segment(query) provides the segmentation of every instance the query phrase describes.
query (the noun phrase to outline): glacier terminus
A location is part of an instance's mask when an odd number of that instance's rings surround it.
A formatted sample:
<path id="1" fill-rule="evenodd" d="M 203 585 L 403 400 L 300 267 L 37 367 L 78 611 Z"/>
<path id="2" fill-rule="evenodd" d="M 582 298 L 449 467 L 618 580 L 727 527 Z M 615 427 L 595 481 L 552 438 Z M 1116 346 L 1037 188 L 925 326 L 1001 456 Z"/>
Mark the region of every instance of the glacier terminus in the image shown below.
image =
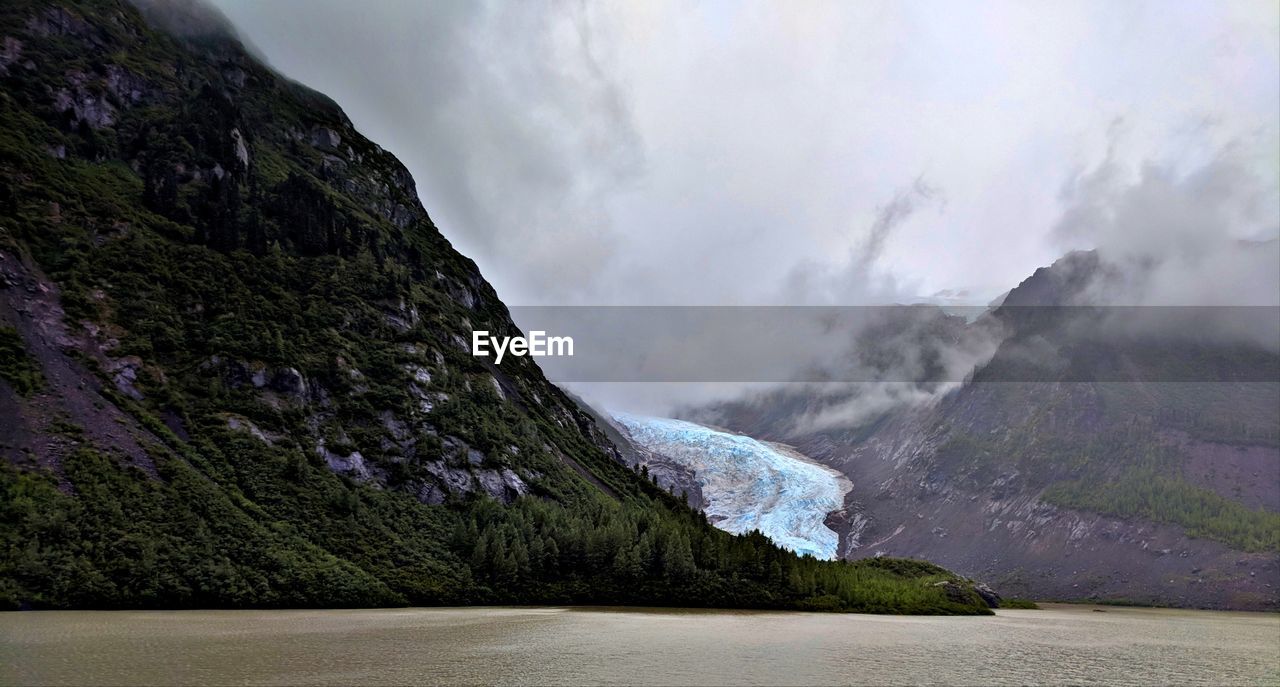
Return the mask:
<path id="1" fill-rule="evenodd" d="M 853 485 L 836 471 L 806 460 L 794 452 L 745 436 L 717 430 L 688 421 L 615 412 L 612 417 L 629 435 L 635 444 L 683 465 L 693 471 L 705 498 L 707 518 L 718 528 L 739 534 L 758 529 L 779 545 L 795 552 L 823 559 L 835 559 L 838 547 L 838 534 L 825 525 L 826 514 L 842 508 L 845 496 Z"/>

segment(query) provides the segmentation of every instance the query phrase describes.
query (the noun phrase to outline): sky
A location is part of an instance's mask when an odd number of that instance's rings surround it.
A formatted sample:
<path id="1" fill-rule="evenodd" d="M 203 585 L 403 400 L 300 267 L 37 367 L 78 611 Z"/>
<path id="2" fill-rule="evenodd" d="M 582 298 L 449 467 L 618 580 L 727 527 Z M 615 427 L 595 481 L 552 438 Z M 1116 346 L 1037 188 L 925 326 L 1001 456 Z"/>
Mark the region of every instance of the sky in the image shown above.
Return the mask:
<path id="1" fill-rule="evenodd" d="M 422 201 L 445 236 L 470 257 L 509 305 L 986 303 L 1070 249 L 1129 245 L 1132 198 L 1162 183 L 1175 205 L 1227 204 L 1203 223 L 1176 230 L 1217 240 L 1272 239 L 1280 228 L 1280 3 L 1272 2 L 837 2 L 675 1 L 617 2 L 449 2 L 310 0 L 212 0 L 279 71 L 335 98 L 362 132 L 401 158 L 414 175 Z M 1163 250 L 1162 218 L 1143 216 L 1138 240 Z M 1229 172 L 1217 186 L 1250 190 L 1205 199 L 1205 177 Z"/>

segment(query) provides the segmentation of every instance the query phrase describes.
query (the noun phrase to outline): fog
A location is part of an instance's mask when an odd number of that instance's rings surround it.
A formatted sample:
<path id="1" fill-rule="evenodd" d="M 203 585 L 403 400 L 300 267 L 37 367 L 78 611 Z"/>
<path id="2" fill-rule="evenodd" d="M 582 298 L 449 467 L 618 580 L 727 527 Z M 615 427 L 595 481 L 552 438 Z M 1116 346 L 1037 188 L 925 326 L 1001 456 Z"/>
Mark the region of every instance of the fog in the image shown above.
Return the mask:
<path id="1" fill-rule="evenodd" d="M 895 303 L 984 305 L 1071 249 L 1096 249 L 1122 275 L 1095 290 L 1102 303 L 1148 305 L 1275 305 L 1280 296 L 1280 7 L 1273 2 L 1027 3 L 858 2 L 633 3 L 212 0 L 276 69 L 336 98 L 363 132 L 401 158 L 415 176 L 423 203 L 445 235 L 477 264 L 509 305 L 873 305 Z M 632 384 L 574 388 L 641 412 L 713 392 Z"/>

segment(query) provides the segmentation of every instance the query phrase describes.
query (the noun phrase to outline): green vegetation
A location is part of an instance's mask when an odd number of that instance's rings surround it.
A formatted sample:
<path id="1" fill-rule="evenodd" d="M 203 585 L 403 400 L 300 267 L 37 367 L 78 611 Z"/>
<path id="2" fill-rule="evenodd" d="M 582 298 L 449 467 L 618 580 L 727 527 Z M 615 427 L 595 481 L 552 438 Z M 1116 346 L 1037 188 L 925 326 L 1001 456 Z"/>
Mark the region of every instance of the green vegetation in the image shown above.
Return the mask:
<path id="1" fill-rule="evenodd" d="M 1147 397 L 1136 414 L 1124 404 L 1132 400 L 1136 384 L 1079 384 L 1072 385 L 1070 394 L 1041 393 L 1042 398 L 1034 401 L 1021 395 L 1037 393 L 1037 384 L 1005 384 L 990 398 L 1005 412 L 1022 404 L 1035 410 L 1020 424 L 1009 423 L 1008 431 L 991 436 L 955 431 L 938 449 L 939 462 L 950 469 L 945 478 L 982 489 L 1004 475 L 1017 473 L 1025 486 L 1044 490 L 1041 498 L 1056 505 L 1122 517 L 1134 517 L 1184 527 L 1190 536 L 1214 540 L 1248 552 L 1280 551 L 1280 514 L 1252 509 L 1182 478 L 1185 454 L 1167 435 L 1151 404 L 1162 403 L 1171 417 L 1177 415 L 1171 408 L 1189 406 L 1189 384 L 1169 383 L 1146 385 Z M 1255 412 L 1254 403 L 1263 403 L 1277 385 L 1254 383 L 1240 385 L 1204 383 L 1206 414 L 1233 399 Z M 1270 434 L 1261 416 L 1248 419 L 1243 415 L 1234 426 L 1203 420 L 1196 426 L 1221 430 L 1219 440 L 1243 441 L 1246 436 L 1265 444 Z M 1054 408 L 1053 403 L 1069 406 L 1081 398 L 1088 399 L 1083 412 L 1104 416 L 1090 420 L 1095 426 L 1085 433 L 1066 420 L 1079 408 Z"/>
<path id="2" fill-rule="evenodd" d="M 135 608 L 415 605 L 497 603 L 613 603 L 948 614 L 985 612 L 984 608 L 951 600 L 932 583 L 956 578 L 943 569 L 923 562 L 886 559 L 836 563 L 798 557 L 773 545 L 762 535 L 732 536 L 710 527 L 696 513 L 637 502 L 621 504 L 602 498 L 572 506 L 526 497 L 508 508 L 487 499 L 427 508 L 403 494 L 354 485 L 319 466 L 287 464 L 230 437 L 226 451 L 206 450 L 205 457 L 264 467 L 242 483 L 246 490 L 220 488 L 181 459 L 155 456 L 160 480 L 86 448 L 73 453 L 63 465 L 75 496 L 61 492 L 51 476 L 5 467 L 0 473 L 0 608 Z M 274 498 L 249 499 L 248 492 L 274 492 Z"/>
<path id="3" fill-rule="evenodd" d="M 29 396 L 44 386 L 44 379 L 38 363 L 29 356 L 18 332 L 12 327 L 0 326 L 0 377 L 5 381 L 20 395 Z"/>
<path id="4" fill-rule="evenodd" d="M 1078 603 L 1133 608 L 1163 608 L 1170 607 L 1152 600 L 1140 600 L 1121 598 L 1116 599 L 1094 600 L 1067 603 Z"/>
<path id="5" fill-rule="evenodd" d="M 1029 599 L 1015 598 L 1001 599 L 1001 608 L 1008 609 L 1038 609 L 1039 607 L 1037 603 Z"/>
<path id="6" fill-rule="evenodd" d="M 355 131 L 331 100 L 275 76 L 225 36 L 181 42 L 147 27 L 124 0 L 16 1 L 0 5 L 0 35 L 17 37 L 33 67 L 0 70 L 0 237 L 58 281 L 69 322 L 93 321 L 118 342 L 109 355 L 138 357 L 135 400 L 116 393 L 104 374 L 104 394 L 130 418 L 117 429 L 134 435 L 148 455 L 123 456 L 64 418 L 55 421 L 67 449 L 41 459 L 48 471 L 20 458 L 0 471 L 0 606 L 52 608 L 352 606 L 495 603 L 638 603 L 912 613 L 986 613 L 976 599 L 950 596 L 934 583 L 955 580 L 946 570 L 918 562 L 823 562 L 786 553 L 758 534 L 732 537 L 618 461 L 591 421 L 526 358 L 505 360 L 500 371 L 464 350 L 472 327 L 515 335 L 508 313 L 471 261 L 455 252 L 419 206 L 404 166 Z M 445 470 L 517 474 L 530 493 L 504 506 L 473 489 L 446 488 Z M 336 475 L 326 459 L 358 454 L 365 472 Z M 109 122 L 58 104 L 63 92 L 110 115 Z M 21 339 L 5 333 L 3 351 L 23 351 Z M 566 465 L 565 456 L 590 474 L 597 486 Z"/>
<path id="7" fill-rule="evenodd" d="M 1119 480 L 1100 483 L 1093 481 L 1086 482 L 1078 480 L 1057 484 L 1045 492 L 1044 499 L 1060 505 L 1126 517 L 1136 517 L 1183 526 L 1190 536 L 1207 538 L 1224 542 L 1239 550 L 1253 552 L 1280 551 L 1280 514 L 1251 509 L 1181 480 L 1148 471 L 1133 471 Z"/>
<path id="8" fill-rule="evenodd" d="M 1128 409 L 1132 413 L 1152 416 L 1160 425 L 1180 429 L 1195 438 L 1205 441 L 1247 445 L 1280 446 L 1280 423 L 1275 409 L 1280 408 L 1280 384 L 1265 382 L 1231 383 L 1219 382 L 1159 382 L 1144 384 L 1118 383 L 1097 384 L 1097 389 L 1108 407 Z"/>

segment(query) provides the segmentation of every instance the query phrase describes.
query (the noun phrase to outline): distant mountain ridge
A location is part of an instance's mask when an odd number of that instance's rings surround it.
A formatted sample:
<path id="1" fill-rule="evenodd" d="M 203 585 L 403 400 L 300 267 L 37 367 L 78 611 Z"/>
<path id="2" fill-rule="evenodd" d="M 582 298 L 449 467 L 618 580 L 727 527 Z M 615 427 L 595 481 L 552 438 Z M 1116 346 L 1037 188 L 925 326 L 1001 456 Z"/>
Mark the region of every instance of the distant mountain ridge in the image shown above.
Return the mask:
<path id="1" fill-rule="evenodd" d="M 844 395 L 782 390 L 758 398 L 690 410 L 686 416 L 765 439 L 783 441 L 845 473 L 855 484 L 844 507 L 841 553 L 846 557 L 927 555 L 963 573 L 995 581 L 1006 593 L 1040 599 L 1094 600 L 1256 610 L 1280 608 L 1280 383 L 1276 372 L 1280 357 L 1273 349 L 1215 339 L 1192 329 L 1185 339 L 1134 336 L 1114 321 L 1164 317 L 1179 325 L 1207 316 L 1196 310 L 1088 307 L 1098 286 L 1123 282 L 1123 271 L 1094 252 L 1077 252 L 1033 273 L 970 326 L 999 326 L 1003 340 L 989 362 L 979 366 L 969 381 L 924 403 L 900 403 L 833 427 L 813 428 L 797 420 L 856 404 L 874 385 L 851 385 Z M 1239 321 L 1255 312 L 1225 312 Z M 1273 309 L 1259 309 L 1256 314 L 1274 318 Z"/>

